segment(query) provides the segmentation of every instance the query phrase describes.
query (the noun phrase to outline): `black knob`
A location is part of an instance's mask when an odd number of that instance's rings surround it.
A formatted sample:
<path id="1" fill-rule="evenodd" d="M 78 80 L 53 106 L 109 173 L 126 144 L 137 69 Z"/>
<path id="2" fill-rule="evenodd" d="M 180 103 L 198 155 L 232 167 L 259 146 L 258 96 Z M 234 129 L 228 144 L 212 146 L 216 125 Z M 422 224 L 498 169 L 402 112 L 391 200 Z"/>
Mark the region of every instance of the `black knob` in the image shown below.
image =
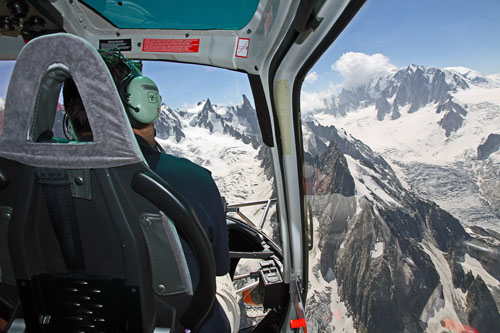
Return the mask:
<path id="1" fill-rule="evenodd" d="M 6 6 L 11 12 L 12 16 L 18 19 L 21 19 L 27 16 L 28 11 L 28 7 L 24 2 L 20 1 L 9 1 Z"/>
<path id="2" fill-rule="evenodd" d="M 31 32 L 40 32 L 44 30 L 45 28 L 45 21 L 43 18 L 35 16 L 32 16 L 25 24 L 25 28 Z"/>

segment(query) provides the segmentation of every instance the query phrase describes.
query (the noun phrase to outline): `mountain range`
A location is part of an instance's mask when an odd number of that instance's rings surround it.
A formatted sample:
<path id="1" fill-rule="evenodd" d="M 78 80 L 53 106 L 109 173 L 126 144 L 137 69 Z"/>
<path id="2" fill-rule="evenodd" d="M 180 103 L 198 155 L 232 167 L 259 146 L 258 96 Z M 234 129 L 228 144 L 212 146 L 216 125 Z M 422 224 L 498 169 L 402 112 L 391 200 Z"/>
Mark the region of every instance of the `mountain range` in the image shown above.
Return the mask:
<path id="1" fill-rule="evenodd" d="M 466 225 L 488 227 L 500 233 L 500 207 L 499 184 L 492 180 L 498 179 L 497 171 L 500 164 L 499 150 L 500 146 L 500 80 L 498 75 L 485 76 L 475 71 L 463 67 L 437 68 L 411 65 L 373 79 L 370 83 L 341 92 L 324 103 L 329 107 L 305 115 L 306 121 L 315 121 L 324 125 L 333 125 L 346 131 L 369 146 L 389 162 L 400 179 L 409 185 L 410 189 L 425 198 L 436 202 Z"/>
<path id="2" fill-rule="evenodd" d="M 162 105 L 160 117 L 154 122 L 158 140 L 164 147 L 166 151 L 175 155 L 188 158 L 211 171 L 223 195 L 229 203 L 238 203 L 242 201 L 251 201 L 268 199 L 273 191 L 270 168 L 270 161 L 264 152 L 269 148 L 263 146 L 256 113 L 247 97 L 243 95 L 241 104 L 230 106 L 212 104 L 209 98 L 196 104 L 192 107 L 181 110 L 173 110 L 166 105 Z"/>
<path id="3" fill-rule="evenodd" d="M 328 107 L 305 116 L 303 128 L 306 163 L 313 167 L 314 173 L 309 179 L 310 201 L 316 227 L 307 310 L 319 330 L 331 331 L 337 329 L 365 332 L 441 332 L 456 323 L 464 329 L 464 324 L 486 333 L 500 327 L 500 282 L 498 264 L 500 252 L 499 176 L 497 172 L 500 160 L 498 137 L 500 83 L 496 77 L 487 77 L 466 68 L 440 69 L 411 65 L 375 78 L 368 84 L 344 90 L 324 102 Z"/>

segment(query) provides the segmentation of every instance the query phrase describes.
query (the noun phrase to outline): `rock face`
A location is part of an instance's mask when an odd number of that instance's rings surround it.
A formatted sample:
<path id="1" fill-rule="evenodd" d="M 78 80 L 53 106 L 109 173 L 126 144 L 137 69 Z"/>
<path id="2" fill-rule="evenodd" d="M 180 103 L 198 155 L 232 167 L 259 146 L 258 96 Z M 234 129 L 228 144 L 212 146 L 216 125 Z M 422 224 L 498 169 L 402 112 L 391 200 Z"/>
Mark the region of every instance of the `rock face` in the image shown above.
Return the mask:
<path id="1" fill-rule="evenodd" d="M 354 180 L 349 172 L 346 161 L 339 149 L 335 146 L 329 146 L 323 154 L 318 159 L 316 163 L 321 166 L 328 166 L 321 169 L 316 172 L 314 183 L 314 193 L 322 194 L 331 194 L 338 193 L 344 196 L 351 197 L 354 195 Z"/>
<path id="2" fill-rule="evenodd" d="M 262 143 L 261 135 L 255 110 L 250 103 L 247 97 L 243 94 L 243 103 L 236 106 L 226 106 L 220 107 L 211 103 L 210 99 L 206 100 L 203 105 L 202 110 L 191 119 L 190 126 L 201 127 L 207 128 L 212 132 L 218 132 L 227 134 L 246 143 L 251 143 L 256 150 Z"/>
<path id="3" fill-rule="evenodd" d="M 445 112 L 444 117 L 440 120 L 439 124 L 445 131 L 446 137 L 450 136 L 452 132 L 456 132 L 462 125 L 464 118 L 467 114 L 467 111 L 463 107 L 458 104 L 454 102 L 450 99 L 445 103 L 441 104 L 437 107 L 436 112 L 437 113 Z"/>
<path id="4" fill-rule="evenodd" d="M 182 130 L 182 125 L 178 115 L 170 108 L 165 105 L 162 105 L 160 115 L 154 124 L 156 132 L 156 136 L 161 139 L 166 139 L 169 137 L 174 136 L 176 141 L 178 142 L 186 136 Z"/>
<path id="5" fill-rule="evenodd" d="M 247 131 L 247 133 L 255 135 L 260 135 L 260 129 L 257 118 L 255 109 L 253 107 L 247 97 L 243 94 L 242 96 L 243 100 L 243 104 L 237 105 L 234 109 L 234 114 L 239 123 L 245 127 Z"/>
<path id="6" fill-rule="evenodd" d="M 464 242 L 474 241 L 457 220 L 430 200 L 426 201 L 404 188 L 387 162 L 360 141 L 332 126 L 326 127 L 308 121 L 304 130 L 309 138 L 306 162 L 313 165 L 315 171 L 312 179 L 314 196 L 310 197 L 313 212 L 318 224 L 317 229 L 318 245 L 321 254 L 314 268 L 326 283 L 336 282 L 338 296 L 344 303 L 353 321 L 354 328 L 359 332 L 425 332 L 428 328 L 428 321 L 433 319 L 443 302 L 445 289 L 449 290 L 443 278 L 453 281 L 454 288 L 450 292 L 457 297 L 462 292 L 467 292 L 471 299 L 464 310 L 450 299 L 446 300 L 464 323 L 477 327 L 477 320 L 485 320 L 483 327 L 496 327 L 498 313 L 490 290 L 463 270 L 462 265 L 466 253 L 484 263 L 484 267 L 488 267 L 488 258 L 463 247 Z M 308 310 L 313 318 L 323 318 L 322 314 L 315 312 L 323 308 L 317 303 L 325 297 L 325 290 L 315 289 L 308 297 Z M 448 260 L 450 276 L 445 277 L 438 274 L 439 257 L 444 261 Z M 472 305 L 479 302 L 478 309 L 484 305 L 489 312 L 483 315 Z M 332 329 L 334 322 L 328 323 L 324 319 L 317 325 Z M 495 268 L 490 265 L 489 273 L 495 276 Z M 451 254 L 447 260 L 443 253 Z"/>
<path id="7" fill-rule="evenodd" d="M 483 280 L 480 276 L 477 276 L 467 292 L 467 318 L 470 325 L 481 332 L 496 332 L 500 327 L 500 316 L 495 302 L 492 296 Z"/>
<path id="8" fill-rule="evenodd" d="M 377 118 L 380 121 L 384 120 L 386 114 L 390 114 L 392 109 L 391 105 L 390 105 L 386 99 L 381 97 L 382 98 L 378 98 L 376 102 Z"/>
<path id="9" fill-rule="evenodd" d="M 486 160 L 491 154 L 500 150 L 500 136 L 499 134 L 495 134 L 491 133 L 488 137 L 486 141 L 477 148 L 477 158 L 480 160 Z"/>
<path id="10" fill-rule="evenodd" d="M 216 129 L 223 127 L 223 121 L 221 116 L 215 112 L 209 98 L 207 100 L 202 109 L 197 116 L 192 119 L 190 123 L 191 126 L 208 128 L 213 133 L 215 128 Z"/>

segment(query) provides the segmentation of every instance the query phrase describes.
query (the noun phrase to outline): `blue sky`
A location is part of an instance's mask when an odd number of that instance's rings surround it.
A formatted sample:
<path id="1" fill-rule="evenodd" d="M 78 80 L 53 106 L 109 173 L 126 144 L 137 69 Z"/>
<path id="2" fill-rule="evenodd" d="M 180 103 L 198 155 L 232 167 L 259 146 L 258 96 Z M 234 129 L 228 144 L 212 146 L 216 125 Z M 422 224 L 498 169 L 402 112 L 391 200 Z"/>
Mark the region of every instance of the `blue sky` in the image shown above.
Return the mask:
<path id="1" fill-rule="evenodd" d="M 464 66 L 486 74 L 500 73 L 500 0 L 495 0 L 369 0 L 346 29 L 312 69 L 316 73 L 318 78 L 314 83 L 303 87 L 307 90 L 324 89 L 331 82 L 338 84 L 343 82 L 343 78 L 338 71 L 332 70 L 332 66 L 345 52 L 357 52 L 369 55 L 380 53 L 387 57 L 390 64 L 401 67 L 413 64 L 439 67 Z"/>
<path id="2" fill-rule="evenodd" d="M 164 102 L 169 106 L 175 109 L 183 106 L 184 104 L 191 105 L 199 101 L 209 98 L 213 104 L 230 104 L 235 105 L 243 102 L 242 95 L 243 93 L 253 101 L 251 92 L 247 76 L 243 73 L 206 66 L 186 64 L 147 61 L 143 63 L 143 74 L 153 79 L 159 87 Z"/>
<path id="3" fill-rule="evenodd" d="M 340 84 L 345 80 L 338 71 L 332 69 L 332 65 L 346 52 L 356 52 L 371 55 L 379 53 L 384 55 L 388 63 L 400 67 L 406 66 L 410 63 L 435 67 L 464 66 L 477 70 L 485 74 L 500 73 L 500 0 L 368 0 L 366 4 L 343 33 L 311 70 L 317 74 L 317 79 L 313 82 L 305 84 L 304 89 L 308 91 L 317 91 L 326 89 L 331 84 Z M 150 76 L 159 85 L 164 101 L 173 108 L 180 107 L 184 104 L 193 104 L 208 97 L 216 104 L 241 104 L 241 94 L 246 94 L 251 100 L 249 83 L 245 74 L 202 66 L 147 62 L 144 67 L 144 74 Z M 12 62 L 0 62 L 0 97 L 5 97 L 8 78 L 13 65 Z"/>

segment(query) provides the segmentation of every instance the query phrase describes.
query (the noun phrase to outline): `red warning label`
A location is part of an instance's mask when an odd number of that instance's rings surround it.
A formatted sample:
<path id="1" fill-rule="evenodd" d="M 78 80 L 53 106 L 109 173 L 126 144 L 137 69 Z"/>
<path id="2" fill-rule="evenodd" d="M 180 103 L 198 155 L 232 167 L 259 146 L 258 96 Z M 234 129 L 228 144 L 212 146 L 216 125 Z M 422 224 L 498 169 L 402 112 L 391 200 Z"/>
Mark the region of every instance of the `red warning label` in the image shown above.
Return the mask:
<path id="1" fill-rule="evenodd" d="M 143 44 L 142 51 L 147 52 L 157 52 L 180 53 L 198 53 L 199 51 L 200 39 L 151 39 L 147 38 L 143 40 Z"/>

